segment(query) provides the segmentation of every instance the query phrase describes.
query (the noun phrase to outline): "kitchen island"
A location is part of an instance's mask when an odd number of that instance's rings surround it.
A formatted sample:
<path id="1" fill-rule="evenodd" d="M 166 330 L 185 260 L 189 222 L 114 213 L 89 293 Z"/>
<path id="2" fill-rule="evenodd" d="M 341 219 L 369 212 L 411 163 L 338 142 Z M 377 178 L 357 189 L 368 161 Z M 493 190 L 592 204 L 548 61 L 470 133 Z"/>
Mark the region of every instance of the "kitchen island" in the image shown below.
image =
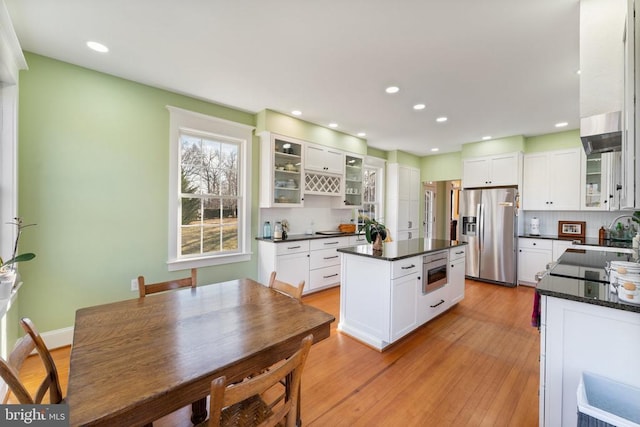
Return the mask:
<path id="1" fill-rule="evenodd" d="M 640 305 L 628 303 L 619 299 L 611 287 L 605 265 L 611 261 L 637 261 L 633 254 L 605 251 L 568 249 L 537 285 L 537 291 L 540 296 L 540 426 L 577 425 L 577 401 L 576 392 L 583 371 L 593 373 L 640 388 L 640 369 L 637 369 L 640 352 Z"/>
<path id="2" fill-rule="evenodd" d="M 434 239 L 411 239 L 385 243 L 381 251 L 374 251 L 371 244 L 339 248 L 342 257 L 341 268 L 340 320 L 338 329 L 376 349 L 381 350 L 448 309 L 464 298 L 465 242 Z M 431 267 L 423 263 L 425 256 L 434 259 Z"/>

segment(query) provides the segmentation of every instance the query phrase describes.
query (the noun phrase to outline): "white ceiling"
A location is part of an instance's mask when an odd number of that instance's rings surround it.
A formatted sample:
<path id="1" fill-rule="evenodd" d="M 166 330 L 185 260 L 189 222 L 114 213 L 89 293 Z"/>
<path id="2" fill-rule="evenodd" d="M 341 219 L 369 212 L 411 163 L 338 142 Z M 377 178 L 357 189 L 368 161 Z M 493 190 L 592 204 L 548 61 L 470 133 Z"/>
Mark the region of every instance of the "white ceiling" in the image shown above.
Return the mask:
<path id="1" fill-rule="evenodd" d="M 339 130 L 353 135 L 364 130 L 368 145 L 383 150 L 401 150 L 418 155 L 432 154 L 431 148 L 439 148 L 441 153 L 460 150 L 461 144 L 478 141 L 487 134 L 495 138 L 517 135 L 531 136 L 579 128 L 579 0 L 322 0 L 186 0 L 5 0 L 20 42 L 24 50 L 190 96 L 252 112 L 270 109 L 287 114 L 296 108 L 303 112 L 302 119 L 325 126 L 335 120 Z M 97 54 L 84 46 L 87 40 L 99 41 L 111 48 L 108 54 Z M 401 87 L 396 95 L 388 95 L 383 90 L 391 84 Z M 415 103 L 427 104 L 422 112 L 411 109 Z M 553 126 L 562 120 L 570 124 L 561 130 Z M 434 121 L 439 116 L 449 117 L 445 124 Z"/>

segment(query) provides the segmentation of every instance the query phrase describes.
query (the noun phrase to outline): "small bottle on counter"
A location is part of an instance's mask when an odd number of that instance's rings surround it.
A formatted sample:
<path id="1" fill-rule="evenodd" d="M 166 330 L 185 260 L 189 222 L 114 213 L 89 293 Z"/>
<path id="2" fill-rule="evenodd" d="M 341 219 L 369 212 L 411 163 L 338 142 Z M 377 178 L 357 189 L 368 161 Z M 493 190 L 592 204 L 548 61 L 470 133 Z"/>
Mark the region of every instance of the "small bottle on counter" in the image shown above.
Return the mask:
<path id="1" fill-rule="evenodd" d="M 606 240 L 607 240 L 607 232 L 604 226 L 601 226 L 600 230 L 599 231 L 599 245 L 603 246 L 604 245 Z"/>
<path id="2" fill-rule="evenodd" d="M 265 221 L 263 228 L 263 238 L 266 239 L 271 239 L 271 225 L 269 221 Z"/>

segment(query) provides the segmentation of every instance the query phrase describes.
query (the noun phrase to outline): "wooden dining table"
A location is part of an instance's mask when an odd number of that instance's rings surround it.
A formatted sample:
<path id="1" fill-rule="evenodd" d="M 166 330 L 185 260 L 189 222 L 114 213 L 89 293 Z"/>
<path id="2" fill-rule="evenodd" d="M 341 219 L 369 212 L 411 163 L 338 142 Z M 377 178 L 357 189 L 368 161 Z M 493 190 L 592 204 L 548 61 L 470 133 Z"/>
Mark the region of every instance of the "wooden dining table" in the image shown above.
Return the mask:
<path id="1" fill-rule="evenodd" d="M 229 382 L 238 381 L 286 357 L 299 348 L 302 338 L 313 333 L 314 343 L 328 337 L 334 316 L 277 292 L 251 279 L 241 279 L 184 289 L 80 309 L 76 313 L 67 395 L 71 426 L 89 425 L 128 426 L 145 425 L 184 406 L 198 402 L 205 415 L 204 400 L 209 393 L 211 381 L 224 374 Z M 202 413 L 194 414 L 197 420 L 202 417 Z"/>

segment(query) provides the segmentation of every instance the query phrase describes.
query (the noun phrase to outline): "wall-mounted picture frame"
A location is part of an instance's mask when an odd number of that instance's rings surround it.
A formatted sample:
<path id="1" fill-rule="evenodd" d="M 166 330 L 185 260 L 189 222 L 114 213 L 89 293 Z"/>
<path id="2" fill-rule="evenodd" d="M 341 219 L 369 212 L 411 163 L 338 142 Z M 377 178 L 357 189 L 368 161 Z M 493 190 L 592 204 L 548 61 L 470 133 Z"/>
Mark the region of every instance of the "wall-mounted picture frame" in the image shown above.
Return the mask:
<path id="1" fill-rule="evenodd" d="M 584 239 L 586 231 L 586 221 L 558 221 L 558 238 L 569 238 Z"/>

